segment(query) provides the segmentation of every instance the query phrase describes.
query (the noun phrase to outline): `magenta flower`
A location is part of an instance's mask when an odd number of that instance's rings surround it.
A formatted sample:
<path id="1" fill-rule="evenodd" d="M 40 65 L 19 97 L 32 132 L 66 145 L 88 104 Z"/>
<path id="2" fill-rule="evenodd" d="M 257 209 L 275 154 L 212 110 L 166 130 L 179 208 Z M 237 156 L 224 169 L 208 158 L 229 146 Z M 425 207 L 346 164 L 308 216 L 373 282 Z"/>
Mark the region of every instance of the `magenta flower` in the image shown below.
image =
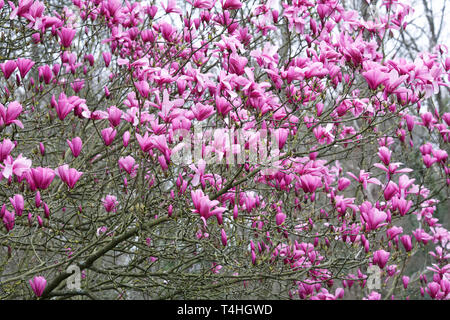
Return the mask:
<path id="1" fill-rule="evenodd" d="M 108 213 L 114 211 L 115 213 L 118 203 L 117 199 L 115 196 L 111 195 L 107 195 L 102 201 L 105 209 Z"/>
<path id="2" fill-rule="evenodd" d="M 81 91 L 84 86 L 84 80 L 82 79 L 75 79 L 70 85 L 76 94 L 77 93 L 80 91 Z"/>
<path id="3" fill-rule="evenodd" d="M 42 295 L 43 293 L 47 283 L 46 279 L 42 276 L 37 276 L 32 279 L 34 280 L 29 280 L 29 283 L 33 291 L 37 297 L 43 296 Z"/>
<path id="4" fill-rule="evenodd" d="M 11 156 L 7 156 L 7 157 L 4 161 L 4 165 L 0 165 L 2 168 L 3 166 L 2 174 L 5 178 L 9 179 L 12 175 L 13 174 L 17 176 L 17 177 L 21 177 L 24 173 L 28 172 L 31 166 L 32 162 L 31 160 L 24 157 L 22 157 L 22 154 L 18 154 L 20 155 L 14 160 Z"/>
<path id="5" fill-rule="evenodd" d="M 347 178 L 343 177 L 338 180 L 338 190 L 341 191 L 345 190 L 351 183 L 351 181 Z"/>
<path id="6" fill-rule="evenodd" d="M 107 67 L 110 65 L 111 59 L 111 53 L 109 52 L 104 52 L 103 51 L 102 56 L 104 60 L 106 68 Z"/>
<path id="7" fill-rule="evenodd" d="M 403 228 L 401 227 L 393 226 L 393 227 L 387 230 L 386 233 L 389 238 L 390 239 L 392 240 L 397 237 L 397 236 L 403 232 Z"/>
<path id="8" fill-rule="evenodd" d="M 205 225 L 208 219 L 212 216 L 217 214 L 222 213 L 227 209 L 223 207 L 214 208 L 221 202 L 214 200 L 210 200 L 208 195 L 204 195 L 203 191 L 200 189 L 195 191 L 191 191 L 191 197 L 195 208 L 194 212 L 199 213 Z"/>
<path id="9" fill-rule="evenodd" d="M 81 152 L 82 146 L 82 139 L 79 137 L 75 137 L 71 141 L 67 139 L 66 141 L 69 146 L 70 150 L 71 148 L 72 153 L 75 158 L 78 157 Z"/>
<path id="10" fill-rule="evenodd" d="M 393 181 L 389 181 L 389 182 L 384 190 L 384 197 L 386 201 L 388 201 L 399 192 L 399 189 L 397 185 Z"/>
<path id="11" fill-rule="evenodd" d="M 214 108 L 213 106 L 208 105 L 204 105 L 200 103 L 197 103 L 193 108 L 192 106 L 192 111 L 195 117 L 198 121 L 201 121 L 208 118 L 209 117 L 213 114 L 215 113 Z"/>
<path id="12" fill-rule="evenodd" d="M 386 147 L 382 146 L 384 147 L 380 147 L 379 150 L 378 155 L 381 161 L 387 166 L 389 165 L 392 152 Z"/>
<path id="13" fill-rule="evenodd" d="M 74 37 L 76 33 L 76 30 L 71 28 L 63 27 L 61 29 L 57 31 L 58 37 L 59 35 L 61 45 L 66 48 L 68 48 L 70 47 Z"/>
<path id="14" fill-rule="evenodd" d="M 11 152 L 15 147 L 14 143 L 12 143 L 10 139 L 4 139 L 2 143 L 0 143 L 0 163 L 4 161 L 10 154 Z"/>
<path id="15" fill-rule="evenodd" d="M 69 100 L 66 95 L 62 92 L 61 92 L 58 99 L 58 102 L 55 106 L 55 107 L 58 117 L 61 121 L 73 110 L 74 106 Z"/>
<path id="16" fill-rule="evenodd" d="M 138 91 L 142 97 L 147 98 L 150 91 L 150 87 L 147 81 L 143 80 L 142 80 L 138 82 L 135 82 L 135 86 Z"/>
<path id="17" fill-rule="evenodd" d="M 407 289 L 410 279 L 410 277 L 406 276 L 402 276 L 402 280 L 404 288 L 405 289 Z"/>
<path id="18" fill-rule="evenodd" d="M 444 150 L 438 149 L 436 150 L 432 150 L 432 153 L 435 158 L 436 158 L 437 162 L 439 162 L 443 164 L 447 161 L 448 157 L 448 155 L 446 151 Z"/>
<path id="19" fill-rule="evenodd" d="M 221 239 L 223 246 L 226 246 L 227 244 L 227 237 L 226 233 L 224 229 L 221 229 Z"/>
<path id="20" fill-rule="evenodd" d="M 2 71 L 6 79 L 8 79 L 15 70 L 17 66 L 16 61 L 12 60 L 10 60 L 0 64 L 0 68 Z"/>
<path id="21" fill-rule="evenodd" d="M 124 170 L 125 171 L 129 174 L 131 174 L 134 168 L 135 160 L 132 156 L 128 156 L 126 157 L 120 157 L 118 161 L 120 169 Z"/>
<path id="22" fill-rule="evenodd" d="M 242 3 L 238 0 L 225 0 L 225 1 L 222 6 L 224 10 L 237 10 L 241 8 L 242 7 Z"/>
<path id="23" fill-rule="evenodd" d="M 275 217 L 277 226 L 280 226 L 285 221 L 286 217 L 286 215 L 284 213 L 280 212 L 278 213 L 277 213 Z"/>
<path id="24" fill-rule="evenodd" d="M 432 147 L 431 143 L 428 142 L 423 145 L 421 146 L 420 147 L 419 149 L 422 155 L 431 154 L 433 150 L 433 145 Z"/>
<path id="25" fill-rule="evenodd" d="M 15 222 L 15 214 L 13 210 L 12 212 L 8 211 L 5 207 L 3 215 L 3 222 L 8 232 L 12 230 L 14 228 Z"/>
<path id="26" fill-rule="evenodd" d="M 400 239 L 404 247 L 407 252 L 411 251 L 412 247 L 411 236 L 407 235 L 403 235 Z"/>
<path id="27" fill-rule="evenodd" d="M 278 146 L 279 149 L 282 149 L 286 142 L 289 134 L 289 130 L 285 128 L 279 128 L 275 130 L 275 136 Z"/>
<path id="28" fill-rule="evenodd" d="M 42 156 L 46 155 L 45 154 L 45 146 L 41 141 L 39 144 L 39 150 Z"/>
<path id="29" fill-rule="evenodd" d="M 50 168 L 36 167 L 38 168 L 31 168 L 31 169 L 28 174 L 29 178 L 28 182 L 32 188 L 32 190 L 36 188 L 43 190 L 48 188 L 52 181 L 53 181 L 55 174 L 54 170 Z"/>
<path id="30" fill-rule="evenodd" d="M 24 199 L 22 195 L 20 194 L 15 194 L 14 197 L 10 198 L 9 199 L 14 209 L 16 214 L 19 216 L 21 216 L 23 212 L 24 208 Z"/>
<path id="31" fill-rule="evenodd" d="M 300 181 L 301 187 L 304 191 L 306 193 L 314 193 L 319 186 L 321 186 L 321 178 L 319 177 L 308 174 L 307 174 L 300 176 Z"/>
<path id="32" fill-rule="evenodd" d="M 122 111 L 118 108 L 116 106 L 112 106 L 108 108 L 108 118 L 109 122 L 112 127 L 116 127 L 120 124 L 122 113 Z"/>
<path id="33" fill-rule="evenodd" d="M 366 224 L 367 231 L 369 231 L 374 230 L 383 225 L 387 217 L 387 215 L 385 212 L 381 211 L 376 208 L 372 207 L 371 203 L 367 201 L 365 201 L 360 207 L 359 206 L 361 215 L 360 216 L 361 222 L 365 222 Z"/>
<path id="34" fill-rule="evenodd" d="M 18 58 L 17 61 L 17 67 L 20 73 L 22 79 L 23 79 L 33 66 L 35 63 L 35 62 L 29 59 L 22 58 Z"/>
<path id="35" fill-rule="evenodd" d="M 9 103 L 6 109 L 0 102 L 0 127 L 1 125 L 5 125 L 7 126 L 14 123 L 18 126 L 23 129 L 24 127 L 21 121 L 16 119 L 18 118 L 18 117 L 21 113 L 23 109 L 22 105 L 18 102 L 16 101 L 12 101 L 14 102 Z"/>
<path id="36" fill-rule="evenodd" d="M 385 84 L 389 77 L 386 73 L 382 72 L 378 70 L 373 69 L 366 72 L 363 72 L 362 74 L 366 80 L 368 84 L 370 89 L 375 90 L 376 90 L 379 85 L 384 84 Z"/>
<path id="37" fill-rule="evenodd" d="M 146 132 L 144 136 L 139 135 L 141 134 L 136 133 L 136 138 L 138 141 L 140 147 L 143 152 L 147 152 L 151 150 L 153 147 L 153 143 L 151 137 L 148 136 L 148 132 Z"/>
<path id="38" fill-rule="evenodd" d="M 102 137 L 106 146 L 107 146 L 111 145 L 117 133 L 118 132 L 114 129 L 110 127 L 103 129 L 101 132 Z"/>
<path id="39" fill-rule="evenodd" d="M 129 131 L 125 131 L 123 135 L 123 146 L 126 147 L 128 146 L 130 139 L 131 135 Z"/>
<path id="40" fill-rule="evenodd" d="M 47 84 L 49 84 L 51 81 L 53 77 L 53 74 L 51 68 L 47 65 L 43 65 L 45 66 L 39 66 L 38 69 L 38 76 L 40 81 L 42 81 L 42 80 Z"/>
<path id="41" fill-rule="evenodd" d="M 440 287 L 439 283 L 435 282 L 430 282 L 427 287 L 426 290 L 426 291 L 432 299 L 434 299 L 438 297 L 440 291 Z"/>
<path id="42" fill-rule="evenodd" d="M 434 157 L 429 154 L 425 154 L 423 157 L 423 161 L 426 167 L 429 168 L 436 162 L 438 161 L 437 158 Z"/>
<path id="43" fill-rule="evenodd" d="M 226 99 L 222 97 L 216 96 L 215 100 L 217 111 L 224 116 L 226 115 L 232 110 L 232 106 L 230 104 Z"/>
<path id="44" fill-rule="evenodd" d="M 390 256 L 390 253 L 385 251 L 386 250 L 378 250 L 373 253 L 373 263 L 377 265 L 378 265 L 382 270 L 388 261 Z"/>
<path id="45" fill-rule="evenodd" d="M 70 189 L 73 189 L 75 185 L 80 178 L 83 174 L 83 172 L 80 172 L 74 168 L 69 168 L 68 164 L 63 164 L 65 165 L 60 166 L 56 169 L 56 173 L 61 179 L 64 182 L 68 185 Z"/>

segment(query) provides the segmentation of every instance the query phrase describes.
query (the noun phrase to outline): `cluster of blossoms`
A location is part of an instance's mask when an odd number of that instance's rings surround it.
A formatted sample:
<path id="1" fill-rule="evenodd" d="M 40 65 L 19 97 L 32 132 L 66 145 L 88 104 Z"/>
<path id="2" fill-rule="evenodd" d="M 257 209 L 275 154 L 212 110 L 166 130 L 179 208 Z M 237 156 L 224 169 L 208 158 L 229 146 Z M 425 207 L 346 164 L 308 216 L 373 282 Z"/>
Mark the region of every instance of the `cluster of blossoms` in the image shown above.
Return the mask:
<path id="1" fill-rule="evenodd" d="M 449 150 L 450 136 L 450 113 L 431 108 L 427 101 L 449 82 L 450 60 L 445 45 L 419 55 L 413 60 L 386 57 L 381 49 L 384 36 L 406 27 L 406 17 L 412 9 L 399 1 L 382 1 L 377 18 L 366 21 L 334 0 L 256 1 L 251 9 L 241 0 L 188 0 L 183 11 L 174 0 L 162 1 L 161 5 L 115 0 L 75 0 L 61 12 L 51 11 L 39 0 L 19 0 L 18 4 L 0 2 L 0 13 L 12 22 L 20 22 L 27 30 L 29 50 L 52 47 L 53 62 L 14 57 L 1 63 L 0 144 L 2 242 L 13 241 L 16 228 L 21 236 L 40 232 L 63 248 L 70 243 L 73 253 L 70 257 L 58 256 L 54 273 L 35 277 L 28 283 L 37 297 L 50 296 L 59 283 L 48 284 L 62 272 L 57 266 L 76 262 L 86 271 L 105 253 L 136 237 L 131 246 L 123 246 L 132 256 L 137 245 L 146 262 L 164 268 L 164 246 L 178 241 L 195 242 L 195 252 L 176 251 L 200 265 L 208 263 L 213 283 L 225 275 L 236 278 L 247 287 L 247 281 L 261 280 L 254 275 L 278 271 L 287 274 L 286 297 L 306 299 L 338 299 L 358 294 L 366 299 L 427 295 L 435 300 L 450 298 L 450 233 L 437 217 L 440 192 L 448 192 L 450 184 Z M 406 275 L 409 260 L 431 247 L 427 259 L 434 260 L 428 267 Z M 368 268 L 377 265 L 381 270 L 383 289 L 367 289 Z M 250 160 L 252 155 L 264 152 L 272 160 L 270 166 Z M 287 43 L 271 40 L 285 32 L 288 39 L 299 39 L 286 50 Z M 180 154 L 195 151 L 202 159 L 180 161 Z M 240 140 L 228 133 L 238 128 L 245 137 Z M 438 187 L 426 187 L 431 175 Z M 164 225 L 175 226 L 172 233 L 161 229 Z M 351 291 L 354 282 L 359 284 L 361 291 Z M 106 235 L 116 247 L 103 241 Z M 414 282 L 417 291 L 407 291 Z M 24 250 L 15 243 L 10 249 Z M 268 139 L 261 145 L 263 131 Z M 185 227 L 184 236 L 175 235 Z M 196 279 L 205 277 L 201 271 Z"/>

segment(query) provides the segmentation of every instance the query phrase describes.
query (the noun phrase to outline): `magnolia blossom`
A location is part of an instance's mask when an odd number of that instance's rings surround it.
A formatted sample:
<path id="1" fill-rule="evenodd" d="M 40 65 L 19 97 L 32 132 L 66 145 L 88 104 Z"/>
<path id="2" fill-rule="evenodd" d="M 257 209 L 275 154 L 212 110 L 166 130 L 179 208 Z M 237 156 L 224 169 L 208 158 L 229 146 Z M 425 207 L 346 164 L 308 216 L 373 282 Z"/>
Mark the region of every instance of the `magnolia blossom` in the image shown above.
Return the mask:
<path id="1" fill-rule="evenodd" d="M 41 297 L 43 293 L 47 283 L 46 279 L 42 276 L 37 276 L 30 280 L 29 281 L 30 286 L 37 297 Z"/>
<path id="2" fill-rule="evenodd" d="M 81 172 L 73 168 L 69 168 L 68 164 L 64 164 L 56 169 L 56 173 L 61 179 L 64 182 L 68 185 L 70 189 L 73 189 L 75 185 L 80 178 L 83 174 L 83 172 Z"/>

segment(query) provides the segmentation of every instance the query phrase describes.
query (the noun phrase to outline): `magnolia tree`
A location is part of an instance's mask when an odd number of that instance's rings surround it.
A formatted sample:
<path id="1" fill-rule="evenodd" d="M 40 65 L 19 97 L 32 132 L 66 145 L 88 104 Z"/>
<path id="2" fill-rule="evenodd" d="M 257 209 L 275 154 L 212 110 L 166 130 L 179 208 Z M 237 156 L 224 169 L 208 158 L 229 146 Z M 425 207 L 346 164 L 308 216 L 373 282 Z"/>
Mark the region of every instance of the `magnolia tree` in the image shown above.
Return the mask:
<path id="1" fill-rule="evenodd" d="M 0 297 L 6 299 L 181 299 L 420 299 L 449 299 L 450 291 L 449 239 L 448 223 L 450 114 L 433 104 L 433 95 L 448 96 L 450 57 L 444 43 L 411 58 L 389 55 L 390 44 L 407 28 L 411 6 L 394 0 L 366 2 L 364 14 L 349 10 L 338 0 L 247 1 L 241 0 L 134 1 L 106 0 L 40 1 L 34 0 L 0 1 L 1 40 L 0 47 L 0 199 L 1 213 Z"/>

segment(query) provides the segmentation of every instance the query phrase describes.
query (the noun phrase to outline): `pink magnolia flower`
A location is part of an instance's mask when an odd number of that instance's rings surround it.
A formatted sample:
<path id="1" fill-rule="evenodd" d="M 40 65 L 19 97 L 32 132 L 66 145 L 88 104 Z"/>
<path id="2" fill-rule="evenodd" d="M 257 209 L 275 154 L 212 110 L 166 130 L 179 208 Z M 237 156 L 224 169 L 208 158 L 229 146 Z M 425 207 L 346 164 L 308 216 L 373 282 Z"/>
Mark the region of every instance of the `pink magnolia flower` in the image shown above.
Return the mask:
<path id="1" fill-rule="evenodd" d="M 392 207 L 394 210 L 398 210 L 401 216 L 403 216 L 408 212 L 411 207 L 413 203 L 411 200 L 407 200 L 404 198 L 403 197 L 399 198 L 397 196 L 392 199 Z"/>
<path id="2" fill-rule="evenodd" d="M 23 79 L 33 66 L 35 63 L 35 62 L 29 59 L 23 58 L 18 58 L 17 61 L 17 67 L 20 73 L 22 79 Z"/>
<path id="3" fill-rule="evenodd" d="M 241 8 L 242 6 L 242 5 L 241 1 L 237 0 L 225 0 L 225 2 L 222 2 L 223 9 L 226 10 L 237 10 Z"/>
<path id="4" fill-rule="evenodd" d="M 213 114 L 215 113 L 214 108 L 213 106 L 209 105 L 204 105 L 200 103 L 197 103 L 193 108 L 192 106 L 192 111 L 195 117 L 198 121 L 201 121 L 208 118 L 209 117 Z"/>
<path id="5" fill-rule="evenodd" d="M 9 199 L 14 209 L 16 214 L 19 216 L 21 216 L 23 212 L 24 208 L 24 199 L 22 195 L 20 194 L 15 194 L 14 197 L 10 198 Z"/>
<path id="6" fill-rule="evenodd" d="M 345 190 L 351 183 L 352 182 L 348 179 L 344 177 L 343 177 L 338 180 L 338 190 L 341 191 Z"/>
<path id="7" fill-rule="evenodd" d="M 446 151 L 444 150 L 438 149 L 436 150 L 432 150 L 432 153 L 434 157 L 435 157 L 437 162 L 439 162 L 443 164 L 447 161 L 448 157 L 448 155 Z"/>
<path id="8" fill-rule="evenodd" d="M 15 148 L 15 144 L 9 139 L 4 139 L 2 143 L 0 143 L 0 163 L 4 161 L 10 154 L 13 149 Z"/>
<path id="9" fill-rule="evenodd" d="M 432 299 L 433 299 L 437 298 L 440 292 L 440 284 L 436 282 L 430 282 L 425 290 L 427 290 L 426 291 Z"/>
<path id="10" fill-rule="evenodd" d="M 142 97 L 147 98 L 148 98 L 149 93 L 150 91 L 150 87 L 147 81 L 143 80 L 140 81 L 135 83 L 136 88 Z"/>
<path id="11" fill-rule="evenodd" d="M 22 154 L 18 154 L 20 155 L 15 159 L 14 160 L 11 156 L 7 156 L 7 157 L 4 161 L 4 165 L 0 165 L 0 167 L 3 167 L 2 173 L 3 177 L 7 178 L 8 180 L 12 175 L 12 174 L 16 175 L 18 177 L 22 177 L 23 174 L 28 172 L 31 166 L 32 162 L 31 160 L 24 157 L 22 157 Z"/>
<path id="12" fill-rule="evenodd" d="M 401 227 L 394 226 L 387 230 L 386 229 L 386 233 L 389 238 L 389 239 L 393 240 L 395 238 L 400 234 L 403 232 L 403 228 Z"/>
<path id="13" fill-rule="evenodd" d="M 277 226 L 279 226 L 283 224 L 286 218 L 286 215 L 284 213 L 280 212 L 276 214 L 275 218 Z"/>
<path id="14" fill-rule="evenodd" d="M 103 129 L 101 132 L 102 137 L 106 146 L 107 146 L 111 145 L 117 133 L 118 132 L 114 129 L 110 127 Z"/>
<path id="15" fill-rule="evenodd" d="M 386 250 L 378 250 L 373 253 L 373 263 L 377 265 L 378 265 L 382 270 L 388 261 L 390 256 L 390 253 L 385 251 Z"/>
<path id="16" fill-rule="evenodd" d="M 375 90 L 376 90 L 379 85 L 384 84 L 386 83 L 389 78 L 389 76 L 385 73 L 375 69 L 370 70 L 362 73 L 368 84 L 370 89 Z"/>
<path id="17" fill-rule="evenodd" d="M 348 175 L 360 183 L 362 183 L 364 189 L 367 189 L 367 185 L 368 183 L 372 183 L 378 185 L 382 185 L 380 181 L 378 179 L 374 178 L 370 178 L 370 174 L 369 172 L 365 172 L 365 170 L 360 170 L 359 177 L 350 172 L 347 172 Z"/>
<path id="18" fill-rule="evenodd" d="M 380 147 L 379 150 L 378 155 L 380 159 L 386 166 L 389 165 L 392 152 L 386 147 L 382 146 L 384 147 Z"/>
<path id="19" fill-rule="evenodd" d="M 410 279 L 410 277 L 406 276 L 402 276 L 402 280 L 404 288 L 405 289 L 407 289 Z"/>
<path id="20" fill-rule="evenodd" d="M 397 184 L 392 181 L 389 181 L 389 182 L 384 190 L 384 197 L 386 201 L 388 201 L 399 192 L 399 188 L 398 188 Z"/>
<path id="21" fill-rule="evenodd" d="M 41 297 L 43 293 L 47 283 L 46 279 L 42 276 L 37 276 L 32 279 L 34 280 L 29 280 L 29 282 L 30 286 L 37 297 Z"/>
<path id="22" fill-rule="evenodd" d="M 404 247 L 407 252 L 411 251 L 412 247 L 411 236 L 407 235 L 403 235 L 400 239 Z"/>
<path id="23" fill-rule="evenodd" d="M 203 190 L 199 189 L 195 191 L 191 191 L 191 196 L 195 209 L 191 210 L 194 212 L 199 213 L 205 225 L 206 225 L 206 222 L 211 216 L 222 213 L 227 209 L 223 207 L 214 208 L 220 203 L 216 200 L 210 200 L 208 195 L 204 195 Z"/>
<path id="24" fill-rule="evenodd" d="M 61 121 L 73 110 L 74 106 L 63 92 L 61 92 L 59 96 L 57 104 L 55 106 L 56 112 L 58 116 L 58 117 Z"/>
<path id="25" fill-rule="evenodd" d="M 103 51 L 102 56 L 104 60 L 106 68 L 107 67 L 110 65 L 111 59 L 111 53 L 109 52 L 104 52 Z"/>
<path id="26" fill-rule="evenodd" d="M 12 60 L 9 60 L 5 62 L 1 64 L 0 63 L 0 68 L 2 71 L 6 79 L 8 79 L 15 70 L 17 68 L 17 64 L 16 61 Z"/>
<path id="27" fill-rule="evenodd" d="M 197 186 L 201 180 L 203 186 L 205 184 L 204 179 L 203 177 L 205 172 L 206 164 L 205 160 L 204 159 L 200 159 L 198 162 L 198 165 L 196 166 L 193 164 L 192 163 L 189 167 L 195 172 L 195 174 L 191 182 L 192 186 Z"/>
<path id="28" fill-rule="evenodd" d="M 309 174 L 305 174 L 305 175 L 300 176 L 300 180 L 301 188 L 303 189 L 305 193 L 314 193 L 318 187 L 322 185 L 320 177 L 314 176 Z"/>
<path id="29" fill-rule="evenodd" d="M 386 221 L 387 215 L 385 212 L 381 211 L 376 208 L 372 207 L 372 206 L 371 202 L 366 201 L 358 208 L 360 208 L 360 212 L 361 214 L 360 218 L 362 223 L 366 223 L 367 230 L 369 231 L 374 230 L 386 224 L 384 222 Z"/>
<path id="30" fill-rule="evenodd" d="M 72 153 L 75 158 L 78 157 L 81 152 L 82 146 L 82 141 L 80 137 L 75 137 L 71 141 L 67 139 L 66 141 L 70 148 Z"/>
<path id="31" fill-rule="evenodd" d="M 146 131 L 144 136 L 139 135 L 141 134 L 136 133 L 136 138 L 138 141 L 140 147 L 143 152 L 147 152 L 151 150 L 153 147 L 153 143 L 151 137 L 149 137 L 148 132 L 147 133 Z"/>
<path id="32" fill-rule="evenodd" d="M 226 246 L 227 244 L 227 237 L 226 233 L 224 229 L 221 229 L 221 239 L 223 246 Z"/>
<path id="33" fill-rule="evenodd" d="M 419 149 L 422 155 L 431 154 L 433 150 L 433 147 L 431 143 L 428 142 L 423 145 L 421 146 L 420 147 Z"/>
<path id="34" fill-rule="evenodd" d="M 129 131 L 125 131 L 123 135 L 123 146 L 126 147 L 128 146 L 130 139 L 131 135 Z"/>
<path id="35" fill-rule="evenodd" d="M 125 171 L 129 174 L 131 174 L 134 169 L 135 160 L 132 156 L 128 156 L 126 157 L 120 157 L 118 161 L 120 169 L 124 170 Z"/>
<path id="36" fill-rule="evenodd" d="M 168 13 L 176 13 L 182 15 L 182 13 L 181 9 L 177 7 L 176 0 L 167 0 L 167 7 L 161 0 L 161 5 L 167 14 Z"/>
<path id="37" fill-rule="evenodd" d="M 108 108 L 108 119 L 112 127 L 116 127 L 120 124 L 122 113 L 122 111 L 118 108 L 116 106 L 112 106 Z"/>
<path id="38" fill-rule="evenodd" d="M 422 156 L 423 160 L 423 161 L 426 167 L 429 168 L 436 162 L 438 161 L 438 159 L 434 157 L 429 154 L 426 154 Z"/>
<path id="39" fill-rule="evenodd" d="M 80 91 L 81 91 L 84 86 L 84 80 L 82 79 L 75 79 L 70 85 L 76 94 L 77 93 Z"/>
<path id="40" fill-rule="evenodd" d="M 76 33 L 76 30 L 71 28 L 63 27 L 61 29 L 57 31 L 58 37 L 59 35 L 61 45 L 66 48 L 68 48 L 70 47 L 74 37 Z"/>
<path id="41" fill-rule="evenodd" d="M 279 128 L 275 130 L 275 137 L 278 144 L 278 148 L 281 149 L 282 149 L 286 142 L 289 134 L 289 130 L 285 128 Z"/>
<path id="42" fill-rule="evenodd" d="M 38 76 L 40 81 L 44 80 L 44 83 L 49 84 L 51 81 L 53 77 L 53 74 L 51 68 L 47 65 L 43 65 L 45 66 L 39 66 L 38 69 Z"/>
<path id="43" fill-rule="evenodd" d="M 5 207 L 3 214 L 3 222 L 5 227 L 8 232 L 12 230 L 14 228 L 15 222 L 15 214 L 13 210 L 12 212 L 8 211 Z"/>
<path id="44" fill-rule="evenodd" d="M 83 174 L 83 172 L 80 172 L 74 168 L 69 168 L 68 164 L 63 164 L 65 165 L 60 166 L 56 169 L 56 173 L 61 179 L 64 182 L 68 185 L 70 189 L 73 189 L 75 185 L 80 178 Z"/>
<path id="45" fill-rule="evenodd" d="M 108 213 L 112 211 L 116 211 L 118 203 L 116 196 L 111 195 L 107 195 L 102 201 L 105 209 Z"/>
<path id="46" fill-rule="evenodd" d="M 18 118 L 18 117 L 21 113 L 23 109 L 22 105 L 18 102 L 16 101 L 12 101 L 14 102 L 9 103 L 6 109 L 0 102 L 0 126 L 5 125 L 7 126 L 14 123 L 18 126 L 23 129 L 24 127 L 21 121 L 16 119 Z"/>
<path id="47" fill-rule="evenodd" d="M 55 175 L 55 173 L 53 169 L 45 167 L 39 167 L 35 168 L 31 168 L 31 169 L 28 174 L 28 179 L 27 180 L 32 190 L 34 190 L 37 188 L 43 190 L 48 188 L 53 180 Z"/>
<path id="48" fill-rule="evenodd" d="M 215 100 L 217 111 L 224 116 L 228 114 L 232 109 L 232 107 L 228 101 L 224 98 L 219 96 L 216 96 Z"/>

